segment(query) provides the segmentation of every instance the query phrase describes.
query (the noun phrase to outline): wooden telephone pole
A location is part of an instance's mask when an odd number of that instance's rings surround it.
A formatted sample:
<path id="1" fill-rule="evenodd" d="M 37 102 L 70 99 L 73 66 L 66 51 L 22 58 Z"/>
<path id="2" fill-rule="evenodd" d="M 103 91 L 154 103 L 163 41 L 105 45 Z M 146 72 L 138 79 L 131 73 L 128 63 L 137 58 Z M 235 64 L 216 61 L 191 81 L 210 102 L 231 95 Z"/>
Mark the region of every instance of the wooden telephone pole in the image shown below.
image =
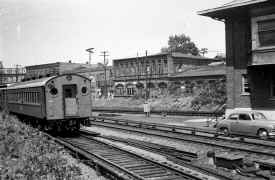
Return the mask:
<path id="1" fill-rule="evenodd" d="M 104 86 L 103 90 L 104 88 L 103 93 L 104 95 L 106 99 L 108 91 L 107 84 L 107 74 L 106 69 L 107 71 L 108 60 L 105 58 L 110 55 L 106 54 L 109 52 L 107 51 L 103 51 L 101 56 L 105 57 L 104 58 L 104 61 L 103 66 L 104 64 L 103 68 L 104 66 Z"/>

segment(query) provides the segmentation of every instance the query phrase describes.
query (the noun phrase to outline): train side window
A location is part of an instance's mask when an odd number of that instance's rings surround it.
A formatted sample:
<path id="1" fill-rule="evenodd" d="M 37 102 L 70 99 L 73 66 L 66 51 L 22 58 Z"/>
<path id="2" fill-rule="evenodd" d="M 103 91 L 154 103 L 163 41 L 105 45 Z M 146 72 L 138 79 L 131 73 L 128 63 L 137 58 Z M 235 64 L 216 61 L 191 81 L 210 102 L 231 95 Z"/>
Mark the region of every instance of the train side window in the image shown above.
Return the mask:
<path id="1" fill-rule="evenodd" d="M 30 92 L 30 103 L 34 103 L 33 100 L 33 96 L 34 92 Z"/>
<path id="2" fill-rule="evenodd" d="M 37 104 L 37 92 L 34 92 L 34 103 Z"/>
<path id="3" fill-rule="evenodd" d="M 35 92 L 34 95 L 34 103 L 36 103 L 37 105 L 38 101 L 37 94 L 39 93 Z"/>
<path id="4" fill-rule="evenodd" d="M 36 99 L 38 98 L 36 98 L 37 92 L 34 92 L 33 95 L 33 101 L 36 105 L 37 101 Z"/>
<path id="5" fill-rule="evenodd" d="M 35 103 L 35 92 L 32 92 L 31 95 L 31 99 L 32 103 Z"/>
<path id="6" fill-rule="evenodd" d="M 20 102 L 21 104 L 24 100 L 24 96 L 23 92 L 20 92 Z"/>

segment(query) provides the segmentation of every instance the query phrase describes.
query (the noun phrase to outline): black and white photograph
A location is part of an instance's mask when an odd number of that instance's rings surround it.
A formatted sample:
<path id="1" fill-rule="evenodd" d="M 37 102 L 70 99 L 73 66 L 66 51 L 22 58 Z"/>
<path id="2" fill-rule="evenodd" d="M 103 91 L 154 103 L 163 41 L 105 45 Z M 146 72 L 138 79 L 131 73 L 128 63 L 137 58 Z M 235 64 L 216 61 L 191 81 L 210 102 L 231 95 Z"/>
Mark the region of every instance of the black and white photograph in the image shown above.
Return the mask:
<path id="1" fill-rule="evenodd" d="M 275 180 L 275 0 L 115 0 L 0 0 L 0 180 Z"/>

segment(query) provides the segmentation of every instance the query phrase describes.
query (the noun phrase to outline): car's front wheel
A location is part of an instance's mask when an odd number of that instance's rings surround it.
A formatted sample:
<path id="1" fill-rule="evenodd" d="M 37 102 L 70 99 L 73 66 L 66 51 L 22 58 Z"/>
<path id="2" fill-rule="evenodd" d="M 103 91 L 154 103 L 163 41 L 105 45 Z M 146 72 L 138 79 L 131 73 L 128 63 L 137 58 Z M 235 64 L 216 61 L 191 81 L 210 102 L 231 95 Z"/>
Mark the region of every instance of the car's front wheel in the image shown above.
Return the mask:
<path id="1" fill-rule="evenodd" d="M 225 128 L 220 128 L 220 132 L 225 136 L 229 136 L 230 134 L 228 128 L 227 128 L 223 127 Z"/>
<path id="2" fill-rule="evenodd" d="M 265 129 L 262 129 L 258 130 L 258 137 L 261 139 L 267 139 L 268 137 L 268 133 Z"/>

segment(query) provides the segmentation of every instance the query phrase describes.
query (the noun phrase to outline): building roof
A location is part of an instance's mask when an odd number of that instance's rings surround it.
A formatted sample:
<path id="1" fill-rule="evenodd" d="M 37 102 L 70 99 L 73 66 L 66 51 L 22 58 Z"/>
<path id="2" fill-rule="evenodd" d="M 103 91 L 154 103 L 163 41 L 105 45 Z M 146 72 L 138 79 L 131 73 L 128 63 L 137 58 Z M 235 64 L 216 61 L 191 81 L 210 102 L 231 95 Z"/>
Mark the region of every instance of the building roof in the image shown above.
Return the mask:
<path id="1" fill-rule="evenodd" d="M 169 77 L 179 78 L 184 77 L 194 77 L 211 76 L 217 76 L 226 75 L 226 69 L 225 65 L 221 65 L 217 66 L 203 66 L 191 67 L 187 68 L 181 72 L 177 73 Z"/>
<path id="2" fill-rule="evenodd" d="M 128 60 L 132 60 L 148 58 L 153 57 L 162 56 L 166 56 L 170 55 L 175 58 L 184 58 L 193 59 L 210 60 L 219 61 L 219 60 L 211 58 L 209 58 L 202 56 L 195 56 L 190 54 L 186 54 L 178 52 L 171 52 L 173 53 L 167 52 L 160 52 L 162 53 L 158 53 L 146 56 L 136 57 L 132 57 L 120 59 L 115 59 L 112 61 Z"/>
<path id="3" fill-rule="evenodd" d="M 267 2 L 270 0 L 235 0 L 221 6 L 214 8 L 201 11 L 198 12 L 199 15 L 207 16 L 215 18 L 215 17 L 224 16 L 224 12 L 232 10 L 238 8 L 252 5 L 265 2 Z"/>

